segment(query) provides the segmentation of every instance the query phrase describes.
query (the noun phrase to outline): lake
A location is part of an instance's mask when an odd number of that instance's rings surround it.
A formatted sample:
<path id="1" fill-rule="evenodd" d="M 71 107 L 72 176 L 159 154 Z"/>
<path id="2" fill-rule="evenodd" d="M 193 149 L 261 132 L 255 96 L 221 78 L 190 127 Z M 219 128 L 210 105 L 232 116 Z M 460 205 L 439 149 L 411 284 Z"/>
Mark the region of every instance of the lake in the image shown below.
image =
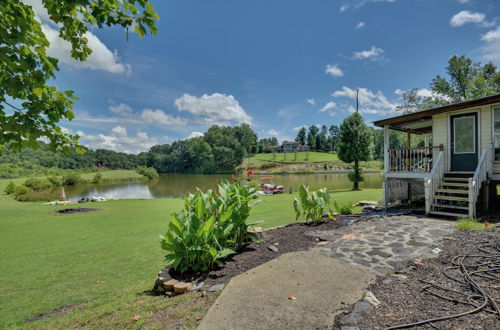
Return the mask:
<path id="1" fill-rule="evenodd" d="M 128 182 L 109 184 L 90 184 L 66 187 L 65 191 L 69 200 L 75 200 L 84 197 L 100 196 L 112 199 L 150 199 L 180 197 L 190 192 L 194 192 L 197 186 L 202 190 L 217 189 L 217 184 L 224 180 L 231 180 L 231 175 L 182 174 L 161 174 L 158 180 L 150 181 Z M 278 174 L 272 175 L 275 184 L 284 185 L 286 192 L 290 192 L 290 188 L 295 192 L 301 184 L 309 184 L 311 190 L 316 190 L 325 187 L 332 189 L 352 189 L 352 184 L 348 179 L 347 173 L 330 173 L 328 174 Z M 380 173 L 364 173 L 365 181 L 360 184 L 361 188 L 382 188 L 383 179 Z M 259 175 L 255 175 L 254 179 L 259 177 Z"/>

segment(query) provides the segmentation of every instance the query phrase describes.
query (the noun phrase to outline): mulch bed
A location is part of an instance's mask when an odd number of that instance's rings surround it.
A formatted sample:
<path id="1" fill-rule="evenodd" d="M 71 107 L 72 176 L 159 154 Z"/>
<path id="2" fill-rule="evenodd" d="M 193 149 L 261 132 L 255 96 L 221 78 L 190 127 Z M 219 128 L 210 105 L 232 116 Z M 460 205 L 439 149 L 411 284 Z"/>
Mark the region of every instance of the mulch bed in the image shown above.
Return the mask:
<path id="1" fill-rule="evenodd" d="M 497 245 L 500 237 L 500 226 L 486 231 L 472 232 L 456 232 L 449 238 L 443 241 L 443 250 L 438 258 L 434 260 L 424 260 L 420 262 L 409 262 L 407 268 L 400 272 L 404 273 L 379 278 L 376 283 L 370 285 L 369 290 L 382 302 L 381 306 L 363 315 L 362 323 L 356 324 L 360 329 L 383 329 L 390 326 L 395 326 L 468 311 L 474 307 L 440 298 L 423 290 L 426 285 L 422 280 L 437 284 L 448 289 L 454 289 L 470 295 L 471 291 L 444 276 L 442 271 L 451 265 L 451 261 L 455 256 L 463 254 L 468 251 L 472 244 L 487 241 Z M 441 321 L 409 328 L 410 329 L 500 329 L 500 317 L 484 311 L 445 321 Z M 500 288 L 486 288 L 487 292 L 497 301 L 500 301 Z M 334 321 L 335 329 L 340 327 L 339 319 L 347 313 L 345 313 L 336 317 Z M 441 295 L 450 296 L 450 292 L 440 291 Z M 465 299 L 460 295 L 456 295 L 455 299 Z M 460 278 L 460 274 L 457 270 L 454 275 Z"/>
<path id="2" fill-rule="evenodd" d="M 68 209 L 64 209 L 56 211 L 57 213 L 62 214 L 66 214 L 81 213 L 97 211 L 100 209 L 94 208 L 66 208 Z"/>
<path id="3" fill-rule="evenodd" d="M 172 277 L 180 281 L 189 282 L 195 282 L 204 281 L 206 286 L 224 283 L 225 284 L 233 277 L 271 260 L 282 254 L 291 252 L 304 250 L 314 246 L 317 242 L 316 238 L 311 236 L 305 235 L 305 232 L 319 230 L 330 230 L 343 225 L 342 221 L 329 221 L 316 224 L 312 223 L 297 223 L 274 229 L 263 232 L 263 240 L 256 243 L 252 242 L 248 244 L 236 254 L 226 259 L 224 266 L 205 273 L 189 274 L 172 274 Z M 268 247 L 272 245 L 278 248 L 278 252 L 273 252 Z M 272 244 L 279 243 L 276 245 Z"/>

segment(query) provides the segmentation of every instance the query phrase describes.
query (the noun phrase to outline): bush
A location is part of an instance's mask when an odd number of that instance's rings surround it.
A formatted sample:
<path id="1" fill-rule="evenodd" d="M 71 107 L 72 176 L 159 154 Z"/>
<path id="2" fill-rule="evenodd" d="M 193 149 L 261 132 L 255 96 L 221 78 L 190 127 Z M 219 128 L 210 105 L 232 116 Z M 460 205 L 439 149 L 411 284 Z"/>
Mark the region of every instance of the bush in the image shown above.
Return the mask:
<path id="1" fill-rule="evenodd" d="M 317 222 L 322 220 L 323 215 L 332 213 L 329 207 L 330 201 L 330 196 L 327 188 L 323 188 L 315 192 L 309 192 L 309 187 L 306 185 L 301 185 L 299 188 L 299 199 L 295 198 L 294 201 L 294 208 L 296 215 L 296 220 L 298 220 L 303 214 L 306 221 L 310 221 Z"/>
<path id="2" fill-rule="evenodd" d="M 147 177 L 149 179 L 153 180 L 158 178 L 159 176 L 155 168 L 149 167 L 139 166 L 141 167 L 136 168 L 136 172 Z"/>
<path id="3" fill-rule="evenodd" d="M 30 193 L 31 191 L 31 189 L 25 186 L 21 186 L 23 185 L 16 187 L 14 194 L 16 199 L 17 200 L 19 196 Z"/>
<path id="4" fill-rule="evenodd" d="M 62 184 L 66 186 L 69 185 L 76 185 L 86 183 L 86 182 L 79 174 L 75 173 L 67 173 L 69 174 L 65 174 L 62 179 Z"/>
<path id="5" fill-rule="evenodd" d="M 14 182 L 12 181 L 10 181 L 4 190 L 5 194 L 9 195 L 14 193 L 16 189 L 16 186 Z"/>
<path id="6" fill-rule="evenodd" d="M 49 176 L 47 179 L 48 181 L 52 183 L 52 185 L 56 187 L 64 185 L 61 177 L 55 176 Z"/>
<path id="7" fill-rule="evenodd" d="M 93 178 L 91 182 L 95 184 L 100 183 L 102 180 L 102 174 L 100 173 L 96 173 L 93 177 Z"/>
<path id="8" fill-rule="evenodd" d="M 28 189 L 27 193 L 25 190 L 22 194 L 16 195 L 15 199 L 18 201 L 25 202 L 45 201 L 49 201 L 54 199 L 56 196 L 50 191 L 45 190 L 39 191 L 34 191 L 27 188 Z"/>
<path id="9" fill-rule="evenodd" d="M 349 215 L 353 213 L 353 208 L 352 204 L 348 203 L 346 203 L 338 204 L 335 200 L 334 205 L 335 209 L 338 214 L 345 215 Z"/>
<path id="10" fill-rule="evenodd" d="M 255 189 L 245 187 L 239 182 L 232 184 L 225 182 L 219 185 L 218 193 L 210 190 L 205 193 L 198 189 L 195 194 L 190 194 L 184 200 L 184 207 L 181 211 L 174 213 L 165 236 L 160 236 L 162 248 L 167 251 L 165 258 L 175 271 L 185 272 L 189 270 L 198 271 L 206 271 L 210 269 L 216 264 L 222 264 L 221 260 L 238 250 L 248 238 L 252 238 L 248 232 L 248 226 L 246 222 L 252 207 L 260 200 L 252 201 L 256 195 Z"/>
<path id="11" fill-rule="evenodd" d="M 52 188 L 52 183 L 48 180 L 46 179 L 30 178 L 26 180 L 23 185 L 30 188 L 34 190 L 42 190 Z"/>
<path id="12" fill-rule="evenodd" d="M 463 231 L 481 231 L 486 229 L 491 226 L 492 227 L 495 225 L 492 225 L 487 222 L 481 223 L 476 220 L 477 219 L 466 217 L 463 218 L 459 218 L 457 221 L 457 224 L 455 228 L 456 230 Z"/>

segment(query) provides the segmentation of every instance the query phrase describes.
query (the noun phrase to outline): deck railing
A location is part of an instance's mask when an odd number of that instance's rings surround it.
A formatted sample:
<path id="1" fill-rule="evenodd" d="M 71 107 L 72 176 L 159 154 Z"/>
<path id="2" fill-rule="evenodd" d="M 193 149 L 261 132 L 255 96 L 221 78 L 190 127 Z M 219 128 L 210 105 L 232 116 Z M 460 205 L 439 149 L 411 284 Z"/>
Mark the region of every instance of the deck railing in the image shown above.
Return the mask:
<path id="1" fill-rule="evenodd" d="M 428 177 L 425 178 L 424 185 L 425 189 L 426 209 L 426 213 L 430 213 L 432 202 L 433 204 L 435 192 L 438 188 L 444 175 L 445 168 L 444 163 L 444 151 L 440 151 L 436 159 L 433 167 Z"/>
<path id="2" fill-rule="evenodd" d="M 433 147 L 421 147 L 417 148 L 389 148 L 389 172 L 411 172 L 426 173 L 432 171 L 432 165 Z"/>
<path id="3" fill-rule="evenodd" d="M 489 157 L 490 153 L 488 150 L 484 150 L 482 153 L 475 171 L 473 177 L 469 179 L 469 217 L 476 217 L 476 206 L 482 183 L 486 181 L 488 177 L 488 173 L 491 173 L 491 169 L 490 167 L 492 163 Z"/>

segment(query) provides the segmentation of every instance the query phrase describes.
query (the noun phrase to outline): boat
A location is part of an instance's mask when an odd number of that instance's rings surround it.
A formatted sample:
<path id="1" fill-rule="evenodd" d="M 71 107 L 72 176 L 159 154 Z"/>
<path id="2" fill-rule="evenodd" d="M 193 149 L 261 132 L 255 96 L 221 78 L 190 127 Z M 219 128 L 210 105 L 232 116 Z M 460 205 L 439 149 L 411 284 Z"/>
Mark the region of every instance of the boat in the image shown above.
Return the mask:
<path id="1" fill-rule="evenodd" d="M 261 191 L 260 189 L 259 193 L 262 194 L 266 194 L 264 195 L 283 193 L 284 191 L 284 186 L 280 185 L 275 185 L 273 181 L 272 177 L 266 176 L 265 177 L 261 177 L 257 180 L 268 181 L 268 183 L 264 183 L 260 184 Z"/>

